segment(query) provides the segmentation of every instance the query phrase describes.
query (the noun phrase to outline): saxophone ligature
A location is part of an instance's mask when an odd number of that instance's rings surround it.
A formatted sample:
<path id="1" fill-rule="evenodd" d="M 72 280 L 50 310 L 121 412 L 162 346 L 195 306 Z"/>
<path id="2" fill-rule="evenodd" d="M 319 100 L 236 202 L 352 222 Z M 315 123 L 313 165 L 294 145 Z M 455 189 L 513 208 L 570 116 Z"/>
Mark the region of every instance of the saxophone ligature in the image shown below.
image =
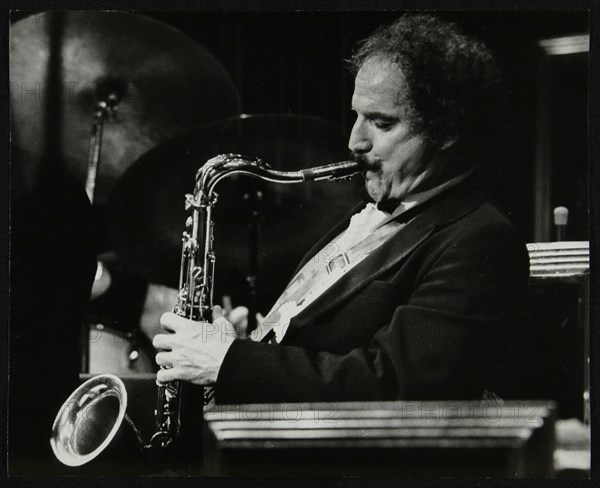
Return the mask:
<path id="1" fill-rule="evenodd" d="M 272 169 L 260 160 L 233 154 L 224 154 L 210 159 L 197 171 L 193 193 L 185 196 L 186 211 L 190 213 L 187 219 L 183 238 L 178 297 L 174 313 L 189 319 L 202 322 L 209 321 L 213 306 L 213 288 L 215 261 L 212 212 L 218 198 L 215 187 L 223 179 L 233 175 L 244 175 L 279 184 L 295 184 L 313 181 L 336 181 L 348 179 L 361 170 L 360 164 L 353 161 L 346 161 L 295 171 L 281 171 Z M 182 430 L 182 412 L 185 402 L 181 392 L 188 385 L 178 381 L 158 384 L 157 403 L 155 413 L 155 432 L 148 443 L 144 443 L 140 433 L 127 414 L 127 391 L 121 379 L 111 374 L 103 374 L 94 377 L 83 383 L 72 393 L 59 411 L 54 422 L 50 442 L 54 453 L 58 460 L 69 466 L 80 466 L 92 460 L 105 450 L 123 425 L 127 425 L 134 431 L 140 450 L 155 455 L 173 443 Z M 203 402 L 205 407 L 210 404 L 213 387 L 204 387 Z"/>

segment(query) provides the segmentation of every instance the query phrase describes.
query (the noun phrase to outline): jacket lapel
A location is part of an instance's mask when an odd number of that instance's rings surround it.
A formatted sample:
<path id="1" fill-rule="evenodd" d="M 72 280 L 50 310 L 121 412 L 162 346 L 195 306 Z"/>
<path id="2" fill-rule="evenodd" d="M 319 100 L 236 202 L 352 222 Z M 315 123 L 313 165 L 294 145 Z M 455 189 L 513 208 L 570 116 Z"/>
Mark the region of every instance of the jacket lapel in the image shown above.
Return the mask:
<path id="1" fill-rule="evenodd" d="M 422 209 L 409 210 L 396 219 L 400 221 L 410 219 L 408 223 L 393 236 L 341 278 L 294 319 L 290 325 L 292 328 L 296 324 L 309 322 L 311 317 L 324 313 L 357 292 L 386 271 L 404 259 L 436 230 L 436 227 L 442 227 L 453 221 L 457 220 L 481 204 L 484 198 L 479 192 L 469 189 L 462 188 L 462 191 L 452 191 L 425 204 Z M 343 223 L 311 249 L 309 259 L 342 230 L 349 224 L 346 219 Z"/>
<path id="2" fill-rule="evenodd" d="M 361 209 L 365 207 L 366 203 L 364 200 L 355 205 L 347 215 L 339 221 L 340 222 L 336 225 L 308 251 L 294 272 L 292 276 L 295 276 L 302 267 L 339 234 L 348 227 L 351 217 Z"/>

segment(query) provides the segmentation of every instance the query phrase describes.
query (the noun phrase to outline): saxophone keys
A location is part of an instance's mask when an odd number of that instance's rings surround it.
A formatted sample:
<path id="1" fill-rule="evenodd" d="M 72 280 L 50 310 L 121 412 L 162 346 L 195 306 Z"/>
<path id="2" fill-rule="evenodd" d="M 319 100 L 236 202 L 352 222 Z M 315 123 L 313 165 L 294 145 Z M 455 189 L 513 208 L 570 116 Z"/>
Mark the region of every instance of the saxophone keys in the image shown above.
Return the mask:
<path id="1" fill-rule="evenodd" d="M 184 252 L 190 252 L 192 253 L 196 251 L 198 246 L 197 241 L 193 238 L 186 232 L 184 232 L 183 241 Z"/>
<path id="2" fill-rule="evenodd" d="M 203 269 L 201 266 L 195 266 L 192 271 L 192 276 L 194 280 L 196 280 L 201 276 Z"/>
<path id="3" fill-rule="evenodd" d="M 193 194 L 186 194 L 185 197 L 185 209 L 186 211 L 190 209 L 191 208 L 198 208 L 198 203 Z"/>

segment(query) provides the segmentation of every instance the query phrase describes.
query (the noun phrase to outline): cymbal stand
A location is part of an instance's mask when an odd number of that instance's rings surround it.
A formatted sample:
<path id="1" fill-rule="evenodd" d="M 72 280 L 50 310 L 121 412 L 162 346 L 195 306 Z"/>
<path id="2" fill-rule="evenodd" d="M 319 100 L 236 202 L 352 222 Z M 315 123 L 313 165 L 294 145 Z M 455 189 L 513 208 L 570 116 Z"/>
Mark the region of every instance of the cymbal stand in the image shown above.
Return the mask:
<path id="1" fill-rule="evenodd" d="M 90 139 L 88 155 L 87 174 L 85 188 L 86 192 L 91 203 L 94 203 L 94 195 L 96 180 L 101 154 L 101 149 L 104 123 L 108 120 L 115 120 L 116 118 L 118 105 L 124 93 L 124 85 L 116 80 L 106 80 L 98 84 L 96 92 L 96 103 L 94 113 L 94 119 Z"/>

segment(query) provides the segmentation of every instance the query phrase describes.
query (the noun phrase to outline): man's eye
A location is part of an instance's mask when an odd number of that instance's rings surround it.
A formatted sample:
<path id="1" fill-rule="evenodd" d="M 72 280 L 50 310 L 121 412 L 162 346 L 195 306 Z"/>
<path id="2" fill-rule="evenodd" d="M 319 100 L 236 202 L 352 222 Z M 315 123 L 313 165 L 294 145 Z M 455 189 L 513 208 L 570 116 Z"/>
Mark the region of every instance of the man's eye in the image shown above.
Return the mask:
<path id="1" fill-rule="evenodd" d="M 382 120 L 376 120 L 374 123 L 375 127 L 381 130 L 387 130 L 391 129 L 394 123 L 392 121 Z"/>

